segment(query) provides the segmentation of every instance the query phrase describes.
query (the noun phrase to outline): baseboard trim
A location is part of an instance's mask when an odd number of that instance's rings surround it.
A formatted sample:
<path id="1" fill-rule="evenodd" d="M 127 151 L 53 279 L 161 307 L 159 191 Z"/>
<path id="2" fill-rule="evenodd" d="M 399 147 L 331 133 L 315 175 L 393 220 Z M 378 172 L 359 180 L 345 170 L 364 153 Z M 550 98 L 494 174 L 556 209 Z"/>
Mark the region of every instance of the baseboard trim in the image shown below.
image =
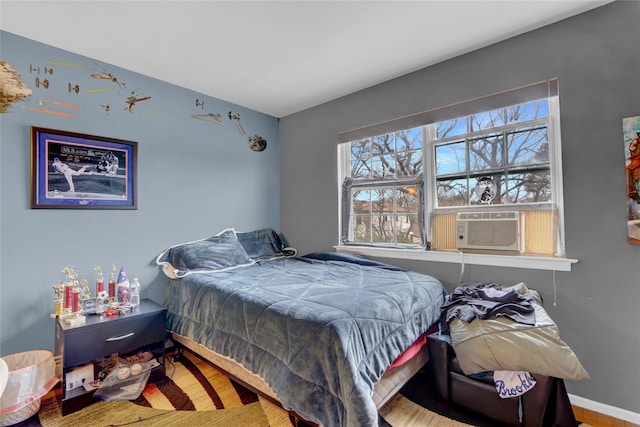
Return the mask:
<path id="1" fill-rule="evenodd" d="M 640 413 L 637 413 L 620 408 L 598 402 L 578 396 L 570 394 L 568 396 L 572 405 L 583 408 L 629 422 L 636 424 L 640 424 Z"/>

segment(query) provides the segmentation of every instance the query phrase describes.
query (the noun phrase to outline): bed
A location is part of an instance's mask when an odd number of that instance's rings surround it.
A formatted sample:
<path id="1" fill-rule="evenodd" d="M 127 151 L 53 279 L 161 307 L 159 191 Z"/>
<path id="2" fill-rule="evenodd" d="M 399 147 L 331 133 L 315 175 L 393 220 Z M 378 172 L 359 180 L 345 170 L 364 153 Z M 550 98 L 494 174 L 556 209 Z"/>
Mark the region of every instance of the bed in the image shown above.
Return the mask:
<path id="1" fill-rule="evenodd" d="M 378 424 L 378 409 L 429 360 L 425 343 L 426 334 L 438 321 L 446 292 L 441 283 L 433 277 L 355 256 L 330 252 L 298 255 L 279 234 L 270 229 L 242 233 L 229 229 L 208 238 L 172 246 L 161 253 L 155 260 L 169 279 L 166 293 L 167 325 L 173 339 L 267 396 L 278 400 L 285 409 L 292 411 L 306 421 L 325 426 L 374 426 Z"/>

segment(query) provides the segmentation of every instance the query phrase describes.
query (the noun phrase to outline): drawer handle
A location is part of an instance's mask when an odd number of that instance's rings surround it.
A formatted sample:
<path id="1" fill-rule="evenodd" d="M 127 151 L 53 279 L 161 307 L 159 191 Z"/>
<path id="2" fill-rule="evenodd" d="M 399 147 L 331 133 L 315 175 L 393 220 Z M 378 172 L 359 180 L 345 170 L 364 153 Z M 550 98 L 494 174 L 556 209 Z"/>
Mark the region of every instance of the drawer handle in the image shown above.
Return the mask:
<path id="1" fill-rule="evenodd" d="M 130 332 L 132 333 L 125 334 L 125 335 L 108 338 L 105 340 L 108 342 L 116 341 L 128 338 L 134 335 L 134 332 Z"/>

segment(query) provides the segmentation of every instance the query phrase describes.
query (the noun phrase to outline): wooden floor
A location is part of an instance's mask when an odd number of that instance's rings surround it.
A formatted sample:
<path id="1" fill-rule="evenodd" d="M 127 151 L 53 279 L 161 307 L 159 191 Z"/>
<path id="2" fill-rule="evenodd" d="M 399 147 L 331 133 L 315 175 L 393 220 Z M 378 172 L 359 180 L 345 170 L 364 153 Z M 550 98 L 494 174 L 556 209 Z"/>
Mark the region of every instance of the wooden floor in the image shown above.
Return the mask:
<path id="1" fill-rule="evenodd" d="M 433 411 L 465 423 L 474 425 L 480 427 L 495 427 L 495 422 L 461 409 L 448 406 L 437 397 L 434 389 L 428 385 L 430 381 L 426 378 L 419 380 L 413 379 L 406 384 L 401 391 L 404 395 L 420 405 Z M 640 427 L 640 425 L 595 412 L 591 410 L 572 405 L 573 411 L 577 420 L 590 426 L 595 427 Z M 417 375 L 429 375 L 422 372 Z"/>
<path id="2" fill-rule="evenodd" d="M 640 427 L 640 425 L 627 421 L 618 419 L 583 408 L 573 405 L 573 411 L 578 421 L 585 423 L 594 427 Z"/>

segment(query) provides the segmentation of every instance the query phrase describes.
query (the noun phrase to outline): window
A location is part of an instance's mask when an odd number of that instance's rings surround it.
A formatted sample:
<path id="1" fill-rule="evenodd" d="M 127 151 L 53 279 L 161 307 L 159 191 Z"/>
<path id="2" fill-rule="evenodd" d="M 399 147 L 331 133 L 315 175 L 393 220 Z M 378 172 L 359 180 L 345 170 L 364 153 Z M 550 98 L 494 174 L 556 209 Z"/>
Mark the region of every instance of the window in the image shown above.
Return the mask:
<path id="1" fill-rule="evenodd" d="M 347 220 L 351 226 L 348 232 L 350 241 L 361 244 L 376 244 L 421 246 L 423 242 L 422 235 L 423 224 L 422 181 L 423 159 L 423 131 L 419 127 L 356 140 L 349 143 L 350 153 L 350 173 L 345 188 L 350 211 Z"/>
<path id="2" fill-rule="evenodd" d="M 340 134 L 339 158 L 342 187 L 341 212 L 341 245 L 361 245 L 413 249 L 456 250 L 456 218 L 460 212 L 516 212 L 520 220 L 520 253 L 564 256 L 562 233 L 562 196 L 557 82 L 555 79 L 495 95 Z"/>

